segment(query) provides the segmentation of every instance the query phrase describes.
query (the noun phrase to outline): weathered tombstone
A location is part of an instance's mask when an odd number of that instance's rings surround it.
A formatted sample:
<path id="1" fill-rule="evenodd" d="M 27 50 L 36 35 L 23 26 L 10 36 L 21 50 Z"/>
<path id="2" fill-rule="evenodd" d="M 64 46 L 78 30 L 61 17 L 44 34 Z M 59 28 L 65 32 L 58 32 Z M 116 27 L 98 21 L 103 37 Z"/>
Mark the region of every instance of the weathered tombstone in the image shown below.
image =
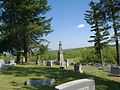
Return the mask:
<path id="1" fill-rule="evenodd" d="M 5 63 L 4 60 L 0 59 L 0 70 L 2 70 L 4 66 Z"/>
<path id="2" fill-rule="evenodd" d="M 27 80 L 25 83 L 25 85 L 29 85 L 34 87 L 47 86 L 51 86 L 55 84 L 55 79 L 43 80 L 38 80 L 34 79 L 36 80 Z"/>
<path id="3" fill-rule="evenodd" d="M 46 61 L 44 60 L 42 60 L 42 65 L 45 66 L 46 65 Z"/>
<path id="4" fill-rule="evenodd" d="M 103 69 L 103 65 L 99 63 L 97 63 L 96 66 L 96 68 L 100 69 L 99 70 Z"/>
<path id="5" fill-rule="evenodd" d="M 8 64 L 15 66 L 16 66 L 15 60 L 10 60 L 10 63 Z"/>
<path id="6" fill-rule="evenodd" d="M 103 68 L 105 72 L 111 72 L 111 66 L 112 65 L 108 64 L 103 67 Z"/>
<path id="7" fill-rule="evenodd" d="M 112 66 L 111 67 L 111 74 L 116 76 L 120 76 L 120 66 L 114 65 Z"/>
<path id="8" fill-rule="evenodd" d="M 47 65 L 50 69 L 53 65 L 53 61 L 48 61 L 47 64 Z"/>
<path id="9" fill-rule="evenodd" d="M 69 60 L 67 59 L 65 60 L 66 68 L 70 67 L 69 66 Z"/>
<path id="10" fill-rule="evenodd" d="M 10 63 L 6 62 L 6 64 L 4 60 L 0 60 L 0 71 L 2 71 L 6 70 L 11 67 L 16 65 L 16 63 L 12 60 L 8 62 Z"/>
<path id="11" fill-rule="evenodd" d="M 76 72 L 83 73 L 82 66 L 82 64 L 75 64 L 74 67 L 74 71 Z"/>
<path id="12" fill-rule="evenodd" d="M 91 79 L 82 79 L 78 80 L 72 81 L 56 86 L 55 89 L 58 90 L 95 90 L 95 81 Z"/>
<path id="13" fill-rule="evenodd" d="M 3 64 L 5 64 L 5 61 L 2 59 L 0 59 L 0 63 Z"/>

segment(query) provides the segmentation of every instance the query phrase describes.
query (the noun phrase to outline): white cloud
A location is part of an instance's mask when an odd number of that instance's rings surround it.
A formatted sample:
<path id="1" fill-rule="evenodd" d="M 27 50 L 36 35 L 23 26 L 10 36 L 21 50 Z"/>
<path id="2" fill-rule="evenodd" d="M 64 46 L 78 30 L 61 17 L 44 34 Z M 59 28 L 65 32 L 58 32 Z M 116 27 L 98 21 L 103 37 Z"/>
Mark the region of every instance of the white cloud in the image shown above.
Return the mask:
<path id="1" fill-rule="evenodd" d="M 81 29 L 79 28 L 84 28 L 86 26 L 84 24 L 80 24 L 76 27 L 78 28 Z"/>

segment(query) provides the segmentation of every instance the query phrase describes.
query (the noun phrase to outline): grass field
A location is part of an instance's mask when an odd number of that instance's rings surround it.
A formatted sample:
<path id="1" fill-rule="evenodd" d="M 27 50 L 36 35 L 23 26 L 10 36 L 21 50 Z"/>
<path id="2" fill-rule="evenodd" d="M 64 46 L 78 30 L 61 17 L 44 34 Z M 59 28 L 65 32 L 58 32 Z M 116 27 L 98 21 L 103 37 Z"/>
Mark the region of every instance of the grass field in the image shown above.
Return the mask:
<path id="1" fill-rule="evenodd" d="M 54 78 L 56 81 L 55 85 L 58 85 L 65 82 L 78 79 L 85 78 L 90 78 L 95 79 L 96 89 L 97 90 L 120 90 L 120 77 L 114 77 L 107 74 L 109 73 L 104 72 L 101 70 L 96 69 L 95 67 L 91 67 L 89 66 L 85 68 L 84 69 L 85 72 L 82 74 L 73 72 L 72 70 L 62 71 L 58 68 L 56 67 L 49 69 L 49 68 L 37 65 L 17 65 L 17 66 L 10 69 L 6 71 L 0 73 L 0 90 L 54 90 L 54 86 L 49 87 L 43 86 L 37 88 L 26 86 L 24 84 L 25 81 L 31 78 L 35 78 L 46 79 L 50 78 L 50 79 Z"/>

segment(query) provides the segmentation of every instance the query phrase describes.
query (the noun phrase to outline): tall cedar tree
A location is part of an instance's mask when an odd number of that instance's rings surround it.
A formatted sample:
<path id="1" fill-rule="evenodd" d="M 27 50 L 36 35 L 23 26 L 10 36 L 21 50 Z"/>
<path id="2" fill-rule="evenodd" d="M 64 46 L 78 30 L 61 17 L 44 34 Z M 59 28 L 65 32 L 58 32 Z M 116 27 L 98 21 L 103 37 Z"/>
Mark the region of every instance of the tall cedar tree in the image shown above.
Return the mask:
<path id="1" fill-rule="evenodd" d="M 90 26 L 91 24 L 91 28 L 92 30 L 90 31 L 94 32 L 94 35 L 89 37 L 93 39 L 88 42 L 94 42 L 94 46 L 96 53 L 97 59 L 100 61 L 97 61 L 103 63 L 102 55 L 102 51 L 103 47 L 107 45 L 109 41 L 109 35 L 108 37 L 109 33 L 108 30 L 109 28 L 107 23 L 103 22 L 104 16 L 103 16 L 101 11 L 99 9 L 99 4 L 91 1 L 90 4 L 90 10 L 86 11 L 85 18 L 85 19 Z"/>
<path id="2" fill-rule="evenodd" d="M 27 54 L 31 48 L 30 48 L 34 43 L 34 46 L 38 46 L 41 42 L 42 39 L 40 38 L 46 35 L 50 32 L 51 32 L 51 28 L 50 21 L 51 23 L 51 18 L 47 19 L 45 15 L 50 8 L 47 0 L 1 0 L 0 3 L 0 8 L 1 14 L 0 19 L 2 24 L 0 26 L 0 32 L 2 36 L 1 39 L 2 39 L 1 46 L 4 46 L 2 50 L 11 50 L 9 51 L 16 50 L 14 51 L 18 52 L 17 57 L 17 62 L 19 63 L 20 61 L 19 56 L 19 52 L 22 51 L 24 52 L 25 60 L 26 63 L 27 61 Z M 5 46 L 4 45 L 5 43 Z"/>
<path id="3" fill-rule="evenodd" d="M 120 65 L 120 51 L 119 44 L 120 30 L 120 0 L 100 0 L 101 7 L 100 7 L 102 11 L 103 11 L 106 16 L 106 20 L 110 23 L 111 23 L 111 25 L 114 31 L 114 35 L 116 46 L 117 60 L 116 60 L 118 65 Z"/>

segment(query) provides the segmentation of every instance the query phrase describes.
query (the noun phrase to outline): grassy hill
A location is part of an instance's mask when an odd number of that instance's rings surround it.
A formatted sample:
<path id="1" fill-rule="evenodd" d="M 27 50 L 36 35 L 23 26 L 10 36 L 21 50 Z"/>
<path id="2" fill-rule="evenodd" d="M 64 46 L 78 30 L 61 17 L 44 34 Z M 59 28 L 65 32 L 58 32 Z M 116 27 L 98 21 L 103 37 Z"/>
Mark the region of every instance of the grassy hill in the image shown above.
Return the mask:
<path id="1" fill-rule="evenodd" d="M 63 50 L 64 54 L 64 58 L 67 59 L 75 59 L 77 61 L 84 62 L 88 62 L 95 61 L 93 62 L 97 61 L 97 57 L 96 57 L 94 48 L 92 47 L 86 47 L 82 48 L 78 48 L 66 49 Z M 110 62 L 114 63 L 117 62 L 115 60 L 116 56 L 115 47 L 116 46 L 111 45 L 107 46 L 107 47 L 103 49 L 102 54 L 104 61 L 108 62 L 112 63 Z M 58 58 L 57 57 L 57 50 L 52 50 L 54 51 L 50 51 L 48 52 L 48 56 L 49 56 L 54 59 Z"/>

